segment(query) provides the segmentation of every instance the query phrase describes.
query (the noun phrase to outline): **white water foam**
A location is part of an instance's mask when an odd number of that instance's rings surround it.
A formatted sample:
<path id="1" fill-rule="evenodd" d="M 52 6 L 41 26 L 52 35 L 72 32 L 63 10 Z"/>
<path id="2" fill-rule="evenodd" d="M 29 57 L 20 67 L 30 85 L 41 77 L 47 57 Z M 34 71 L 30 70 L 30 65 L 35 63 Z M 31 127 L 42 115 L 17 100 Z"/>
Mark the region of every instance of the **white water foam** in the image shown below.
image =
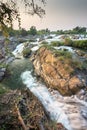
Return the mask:
<path id="1" fill-rule="evenodd" d="M 47 112 L 52 120 L 55 120 L 57 122 L 62 123 L 65 127 L 66 128 L 69 130 L 87 130 L 87 102 L 84 101 L 77 98 L 77 96 L 65 97 L 62 96 L 56 91 L 49 92 L 45 85 L 44 86 L 41 82 L 37 82 L 36 78 L 32 76 L 30 71 L 25 71 L 27 72 L 22 73 L 21 77 L 23 81 L 23 82 L 37 98 L 40 100 L 44 107 Z M 53 94 L 54 93 L 56 94 Z"/>
<path id="2" fill-rule="evenodd" d="M 54 47 L 54 49 L 59 50 L 64 50 L 65 49 L 72 53 L 75 53 L 72 47 L 66 46 L 62 46 L 58 47 Z"/>
<path id="3" fill-rule="evenodd" d="M 37 82 L 36 78 L 32 76 L 30 71 L 25 71 L 27 72 L 22 73 L 21 77 L 23 81 L 23 82 L 30 90 L 42 103 L 45 109 L 49 115 L 51 119 L 56 121 L 62 123 L 65 127 L 66 128 L 69 130 L 72 130 L 72 127 L 71 129 L 70 124 L 66 114 L 62 110 L 59 106 L 58 102 L 55 100 L 53 98 L 46 87 L 44 87 L 46 86 L 42 84 L 38 82 Z"/>
<path id="4" fill-rule="evenodd" d="M 61 35 L 57 36 L 56 36 L 50 39 L 45 38 L 45 41 L 49 43 L 49 44 L 54 41 L 61 41 L 61 36 L 63 35 L 59 36 Z"/>
<path id="5" fill-rule="evenodd" d="M 24 44 L 22 43 L 18 45 L 17 45 L 16 49 L 12 52 L 15 57 L 21 57 L 22 56 L 21 52 L 22 53 L 24 46 Z"/>

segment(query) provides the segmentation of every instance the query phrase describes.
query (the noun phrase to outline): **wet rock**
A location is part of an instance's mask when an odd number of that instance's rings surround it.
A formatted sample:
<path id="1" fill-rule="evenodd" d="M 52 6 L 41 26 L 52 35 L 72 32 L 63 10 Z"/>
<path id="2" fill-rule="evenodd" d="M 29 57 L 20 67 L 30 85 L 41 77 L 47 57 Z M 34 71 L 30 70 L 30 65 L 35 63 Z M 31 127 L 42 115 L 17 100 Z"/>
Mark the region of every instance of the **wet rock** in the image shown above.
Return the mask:
<path id="1" fill-rule="evenodd" d="M 86 85 L 87 75 L 82 71 L 81 73 L 77 71 L 73 65 L 68 63 L 67 61 L 66 63 L 67 59 L 63 60 L 59 60 L 57 55 L 57 57 L 55 57 L 54 53 L 50 50 L 49 50 L 45 47 L 41 47 L 43 48 L 40 48 L 38 52 L 34 55 L 32 59 L 35 70 L 35 71 L 37 74 L 37 75 L 41 76 L 49 87 L 56 89 L 62 94 L 65 95 L 71 95 L 76 93 L 83 88 L 86 87 L 87 83 Z"/>
<path id="2" fill-rule="evenodd" d="M 63 126 L 62 124 L 53 123 L 52 121 L 48 119 L 41 104 L 33 94 L 27 89 L 20 91 L 17 90 L 13 91 L 8 90 L 10 91 L 4 94 L 5 95 L 0 95 L 0 129 L 3 129 L 4 126 L 4 130 L 27 130 L 31 129 L 36 130 L 50 130 L 55 128 L 57 130 L 66 130 Z"/>
<path id="3" fill-rule="evenodd" d="M 3 77 L 4 76 L 4 72 L 0 72 L 0 77 Z"/>
<path id="4" fill-rule="evenodd" d="M 87 120 L 87 110 L 85 109 L 84 108 L 81 112 L 82 116 Z"/>
<path id="5" fill-rule="evenodd" d="M 84 56 L 85 54 L 86 53 L 80 50 L 76 50 L 76 52 L 78 55 L 79 56 Z"/>
<path id="6" fill-rule="evenodd" d="M 5 72 L 6 70 L 6 68 L 1 68 L 0 70 L 1 72 Z"/>
<path id="7" fill-rule="evenodd" d="M 6 64 L 8 64 L 14 60 L 16 58 L 12 57 L 8 57 L 6 60 Z"/>
<path id="8" fill-rule="evenodd" d="M 1 68 L 0 71 L 0 81 L 4 78 L 6 70 L 6 68 Z"/>

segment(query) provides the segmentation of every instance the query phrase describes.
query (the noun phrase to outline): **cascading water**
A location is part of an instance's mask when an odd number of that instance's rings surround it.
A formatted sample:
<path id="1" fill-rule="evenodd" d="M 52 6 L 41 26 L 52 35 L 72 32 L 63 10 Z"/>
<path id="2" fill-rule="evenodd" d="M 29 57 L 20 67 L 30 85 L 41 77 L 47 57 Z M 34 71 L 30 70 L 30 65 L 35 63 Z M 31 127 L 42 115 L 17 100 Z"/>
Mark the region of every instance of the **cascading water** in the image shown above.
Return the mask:
<path id="1" fill-rule="evenodd" d="M 24 44 L 22 43 L 20 44 L 19 44 L 13 52 L 12 52 L 15 57 L 22 57 L 21 53 L 22 53 L 24 46 Z"/>
<path id="2" fill-rule="evenodd" d="M 48 90 L 45 85 L 44 85 L 40 82 L 37 81 L 35 77 L 32 76 L 30 71 L 26 71 L 22 73 L 21 77 L 23 82 L 30 90 L 41 102 L 43 105 L 45 109 L 49 115 L 51 119 L 61 123 L 69 130 L 87 130 L 87 111 L 86 113 L 87 107 L 87 103 L 84 101 L 82 101 L 75 96 L 71 97 L 64 97 L 60 95 L 56 90 L 56 93 L 55 94 L 51 94 Z"/>
<path id="3" fill-rule="evenodd" d="M 22 75 L 21 74 L 22 81 L 30 90 L 40 101 L 43 105 L 45 109 L 49 115 L 51 119 L 61 123 L 69 130 L 87 130 L 87 102 L 83 100 L 80 100 L 77 96 L 65 97 L 61 96 L 57 91 L 54 91 L 50 92 L 44 84 L 40 82 L 38 82 L 36 78 L 32 76 L 31 71 L 31 66 L 29 70 L 26 66 L 27 69 L 23 70 Z M 16 57 L 20 57 L 24 47 L 24 44 L 21 44 L 16 47 L 16 48 L 13 52 L 13 53 L 15 56 Z M 38 42 L 37 46 L 35 41 L 34 45 L 35 44 L 36 46 L 30 49 L 33 51 L 36 51 L 39 47 L 40 46 Z M 67 49 L 71 52 L 74 53 L 74 50 L 71 48 L 69 47 L 65 49 Z M 64 48 L 64 46 L 59 48 L 54 48 L 56 49 L 60 49 Z M 55 38 L 51 40 L 56 40 L 57 38 L 53 37 Z M 28 70 L 30 71 L 25 71 Z M 59 38 L 58 40 L 60 40 Z"/>
<path id="4" fill-rule="evenodd" d="M 35 96 L 38 97 L 38 98 L 41 102 L 49 115 L 51 118 L 51 119 L 61 123 L 69 130 L 72 130 L 70 126 L 69 121 L 66 115 L 61 109 L 56 101 L 54 100 L 53 99 L 49 92 L 45 86 L 38 82 L 37 81 L 34 77 L 33 78 L 30 71 L 25 71 L 27 72 L 24 72 L 21 76 L 22 79 L 24 84 L 29 88 L 32 93 L 34 93 Z"/>

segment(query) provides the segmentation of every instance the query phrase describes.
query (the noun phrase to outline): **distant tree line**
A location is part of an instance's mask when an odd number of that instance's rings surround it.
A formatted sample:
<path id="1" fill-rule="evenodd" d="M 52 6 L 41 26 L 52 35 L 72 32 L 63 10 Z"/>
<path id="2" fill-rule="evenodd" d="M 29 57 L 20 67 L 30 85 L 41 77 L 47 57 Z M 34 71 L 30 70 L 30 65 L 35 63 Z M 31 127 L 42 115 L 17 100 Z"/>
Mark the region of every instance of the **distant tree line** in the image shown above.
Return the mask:
<path id="1" fill-rule="evenodd" d="M 14 30 L 14 29 L 10 27 L 7 29 L 9 36 L 15 36 L 19 35 L 24 36 L 31 35 L 35 36 L 33 35 L 38 35 L 49 34 L 50 32 L 50 30 L 48 28 L 40 30 L 37 30 L 35 26 L 31 26 L 29 30 L 27 30 L 23 28 L 22 28 L 19 30 Z M 0 35 L 3 35 L 2 31 L 0 31 Z"/>
<path id="2" fill-rule="evenodd" d="M 64 30 L 66 31 L 61 30 L 57 30 L 57 32 L 55 33 L 60 34 L 85 34 L 87 29 L 86 27 L 80 27 L 78 26 L 76 27 L 71 30 Z"/>
<path id="3" fill-rule="evenodd" d="M 9 36 L 13 36 L 17 35 L 15 36 L 19 35 L 23 36 L 32 35 L 40 35 L 53 34 L 60 34 L 58 35 L 63 34 L 87 34 L 86 29 L 87 31 L 86 27 L 78 27 L 78 26 L 74 28 L 71 30 L 64 30 L 50 31 L 48 28 L 40 30 L 37 30 L 35 26 L 31 26 L 29 30 L 27 30 L 23 28 L 22 28 L 19 30 L 14 30 L 14 29 L 10 27 L 7 29 L 9 34 Z M 0 30 L 0 35 L 2 35 L 2 33 Z"/>

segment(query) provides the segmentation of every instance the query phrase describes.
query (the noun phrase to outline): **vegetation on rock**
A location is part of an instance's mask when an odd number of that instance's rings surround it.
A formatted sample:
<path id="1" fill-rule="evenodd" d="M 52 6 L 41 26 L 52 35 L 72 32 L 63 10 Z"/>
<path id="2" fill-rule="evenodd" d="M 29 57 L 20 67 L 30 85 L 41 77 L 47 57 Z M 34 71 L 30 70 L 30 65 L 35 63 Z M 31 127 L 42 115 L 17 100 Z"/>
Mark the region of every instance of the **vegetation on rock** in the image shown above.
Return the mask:
<path id="1" fill-rule="evenodd" d="M 31 55 L 31 50 L 29 48 L 25 48 L 22 52 L 24 58 L 25 56 L 25 58 L 29 57 L 30 53 Z"/>
<path id="2" fill-rule="evenodd" d="M 56 45 L 56 47 L 64 45 L 63 44 L 63 42 L 57 41 L 52 41 L 50 45 L 55 47 Z"/>
<path id="3" fill-rule="evenodd" d="M 85 72 L 87 72 L 87 68 L 85 66 L 83 69 L 83 64 L 76 60 L 74 60 L 71 53 L 63 50 L 55 51 L 52 47 L 51 49 L 47 46 L 48 47 L 44 46 L 45 47 L 41 47 L 38 52 L 34 55 L 33 59 L 33 63 L 35 68 L 35 72 L 44 79 L 44 80 L 48 86 L 58 90 L 61 94 L 66 95 L 70 95 L 74 94 L 82 88 L 86 87 L 86 84 L 87 76 Z"/>
<path id="4" fill-rule="evenodd" d="M 62 43 L 66 46 L 69 46 L 77 48 L 86 49 L 87 49 L 87 40 L 81 40 L 73 41 L 70 39 L 64 39 L 66 40 Z"/>
<path id="5" fill-rule="evenodd" d="M 48 119 L 47 114 L 45 114 L 45 111 L 40 103 L 37 99 L 30 91 L 26 89 L 27 90 L 17 91 L 19 90 L 11 91 L 10 90 L 4 95 L 0 95 L 0 126 L 0 130 L 33 130 L 50 130 L 54 129 L 59 130 L 67 130 L 61 125 L 63 124 L 57 124 Z"/>

